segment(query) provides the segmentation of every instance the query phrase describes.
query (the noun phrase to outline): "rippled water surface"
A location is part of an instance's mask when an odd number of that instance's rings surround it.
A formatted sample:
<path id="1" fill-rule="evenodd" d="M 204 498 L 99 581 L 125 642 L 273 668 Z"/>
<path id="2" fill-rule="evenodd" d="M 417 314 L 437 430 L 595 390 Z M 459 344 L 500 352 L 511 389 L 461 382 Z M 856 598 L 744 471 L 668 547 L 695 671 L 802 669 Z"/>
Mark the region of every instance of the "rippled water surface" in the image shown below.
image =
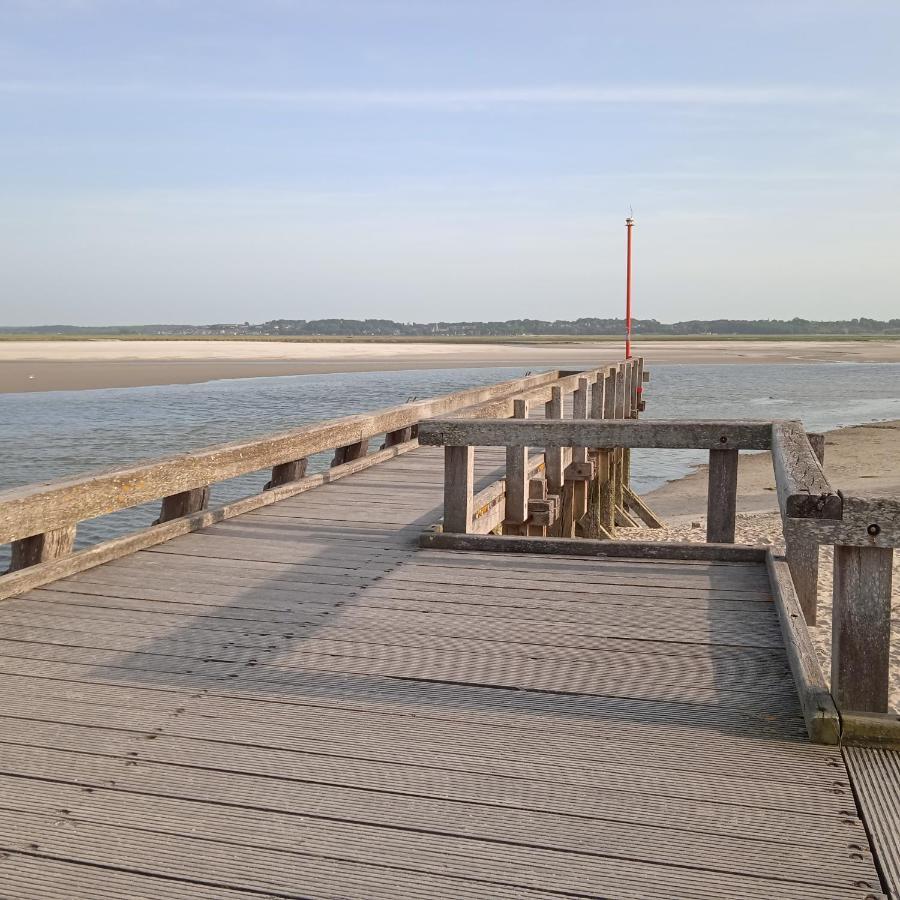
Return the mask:
<path id="1" fill-rule="evenodd" d="M 0 489 L 7 488 L 270 433 L 318 420 L 330 419 L 521 376 L 526 371 L 518 368 L 478 368 L 241 379 L 197 384 L 47 393 L 0 394 Z M 646 386 L 647 418 L 801 418 L 811 431 L 870 421 L 900 418 L 900 364 L 799 364 L 789 365 L 662 365 L 652 368 L 652 382 Z M 636 489 L 643 492 L 686 473 L 704 454 L 691 451 L 637 451 L 633 457 Z M 158 514 L 158 502 L 94 520 L 79 527 L 79 546 L 149 524 Z M 258 473 L 212 487 L 214 505 L 259 490 L 269 473 Z M 329 453 L 312 461 L 312 470 L 328 465 Z"/>

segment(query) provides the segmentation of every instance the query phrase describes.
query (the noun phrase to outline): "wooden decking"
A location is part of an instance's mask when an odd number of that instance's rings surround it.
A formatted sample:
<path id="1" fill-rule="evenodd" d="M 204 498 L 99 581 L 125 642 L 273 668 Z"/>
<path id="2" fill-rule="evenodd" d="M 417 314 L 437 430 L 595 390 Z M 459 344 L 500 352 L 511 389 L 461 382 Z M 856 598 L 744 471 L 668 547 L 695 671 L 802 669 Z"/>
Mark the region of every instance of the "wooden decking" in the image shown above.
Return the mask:
<path id="1" fill-rule="evenodd" d="M 881 887 L 839 749 L 811 745 L 806 736 L 763 566 L 755 564 L 584 559 L 419 550 L 415 539 L 440 516 L 442 453 L 424 448 L 338 482 L 0 603 L 0 895 L 4 898 L 437 898 L 863 898 L 880 896 Z M 479 454 L 481 475 L 494 467 L 502 450 Z"/>

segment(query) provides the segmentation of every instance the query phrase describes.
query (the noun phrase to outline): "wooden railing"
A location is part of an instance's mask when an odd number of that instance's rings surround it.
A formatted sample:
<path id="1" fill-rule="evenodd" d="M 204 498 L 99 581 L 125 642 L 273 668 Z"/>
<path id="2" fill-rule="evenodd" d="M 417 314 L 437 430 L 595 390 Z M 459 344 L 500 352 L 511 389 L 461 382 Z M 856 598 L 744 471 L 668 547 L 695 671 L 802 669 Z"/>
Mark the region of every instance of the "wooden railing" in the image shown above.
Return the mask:
<path id="1" fill-rule="evenodd" d="M 475 417 L 512 415 L 515 397 L 549 398 L 554 390 L 567 390 L 578 377 L 555 370 L 364 414 L 308 425 L 278 434 L 194 451 L 173 457 L 0 492 L 0 544 L 12 543 L 10 572 L 0 577 L 0 600 L 55 579 L 302 492 L 353 473 L 418 447 L 416 432 L 422 419 L 450 413 Z M 155 500 L 161 500 L 160 515 L 154 526 L 73 553 L 77 523 Z M 210 510 L 210 485 L 271 467 L 271 476 L 264 491 Z M 330 469 L 313 475 L 305 474 L 308 456 L 334 450 Z M 369 440 L 385 435 L 382 449 L 369 453 Z"/>
<path id="2" fill-rule="evenodd" d="M 568 447 L 704 449 L 709 452 L 707 541 L 718 546 L 734 543 L 738 461 L 740 450 L 771 450 L 787 550 L 784 562 L 769 555 L 774 589 L 782 600 L 782 626 L 793 635 L 798 619 L 814 624 L 817 578 L 809 567 L 818 565 L 818 545 L 835 544 L 833 610 L 831 691 L 843 719 L 868 736 L 883 733 L 900 742 L 897 716 L 887 716 L 890 667 L 891 579 L 893 548 L 900 545 L 900 499 L 848 497 L 831 486 L 822 467 L 822 436 L 808 435 L 799 421 L 693 421 L 577 420 L 557 418 L 530 420 L 517 417 L 512 419 L 484 418 L 469 421 L 453 418 L 421 422 L 420 443 L 445 447 L 445 496 L 444 535 L 426 538 L 429 545 L 463 549 L 502 549 L 500 542 L 480 543 L 464 538 L 478 530 L 470 514 L 473 455 L 475 446 L 505 446 L 509 459 L 521 467 L 521 453 L 529 446 L 545 447 L 548 456 Z M 641 548 L 631 543 L 605 542 L 596 548 L 597 555 L 641 555 Z M 828 692 L 823 679 L 810 678 L 809 703 Z M 813 672 L 818 666 L 806 634 L 803 665 Z M 546 547 L 542 552 L 573 552 L 573 541 Z M 778 566 L 789 567 L 789 598 L 782 597 L 783 577 Z M 507 548 L 527 551 L 527 542 L 514 538 Z M 680 545 L 685 555 L 698 557 L 697 546 Z M 647 554 L 661 555 L 660 545 L 646 544 Z"/>
<path id="3" fill-rule="evenodd" d="M 505 477 L 474 497 L 459 492 L 460 506 L 446 506 L 442 528 L 445 532 L 487 533 L 502 525 L 504 534 L 603 537 L 614 537 L 617 525 L 635 525 L 633 514 L 654 528 L 662 525 L 630 487 L 630 449 L 622 446 L 572 446 L 548 444 L 542 453 L 530 455 L 527 446 L 507 446 Z M 511 417 L 524 420 L 542 407 L 546 421 L 560 420 L 570 395 L 573 421 L 609 419 L 613 417 L 637 419 L 645 404 L 641 397 L 644 383 L 650 380 L 640 357 L 616 365 L 583 372 L 563 373 L 558 382 L 522 394 L 519 398 L 481 404 L 472 418 Z M 452 478 L 468 479 L 470 451 L 459 451 L 454 458 Z"/>

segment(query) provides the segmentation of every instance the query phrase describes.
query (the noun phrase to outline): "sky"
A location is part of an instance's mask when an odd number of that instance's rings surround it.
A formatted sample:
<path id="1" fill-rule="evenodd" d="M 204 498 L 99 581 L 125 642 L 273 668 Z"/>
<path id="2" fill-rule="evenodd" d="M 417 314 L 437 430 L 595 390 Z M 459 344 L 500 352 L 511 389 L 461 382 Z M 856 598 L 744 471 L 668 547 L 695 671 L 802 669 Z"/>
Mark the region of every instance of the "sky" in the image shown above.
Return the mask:
<path id="1" fill-rule="evenodd" d="M 619 316 L 624 306 L 624 218 L 633 209 L 635 224 L 634 314 L 644 319 L 900 317 L 900 4 L 893 0 L 631 0 L 0 0 L 0 325 L 256 322 L 277 318 L 370 317 L 411 321 Z"/>

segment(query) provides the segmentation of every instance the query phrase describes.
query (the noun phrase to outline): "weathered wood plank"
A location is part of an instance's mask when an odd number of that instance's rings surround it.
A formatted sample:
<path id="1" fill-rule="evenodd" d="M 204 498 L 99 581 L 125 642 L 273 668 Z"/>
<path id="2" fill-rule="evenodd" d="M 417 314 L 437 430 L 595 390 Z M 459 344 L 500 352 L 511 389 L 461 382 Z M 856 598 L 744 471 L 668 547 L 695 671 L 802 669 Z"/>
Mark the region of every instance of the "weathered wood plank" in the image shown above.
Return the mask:
<path id="1" fill-rule="evenodd" d="M 210 491 L 209 486 L 203 487 L 177 493 L 163 498 L 159 517 L 154 524 L 162 524 L 203 510 L 208 507 Z"/>
<path id="2" fill-rule="evenodd" d="M 450 533 L 466 534 L 470 529 L 473 511 L 474 453 L 474 446 L 446 446 L 445 451 L 444 474 L 444 504 L 443 531 Z"/>
<path id="3" fill-rule="evenodd" d="M 815 625 L 817 619 L 819 552 L 819 545 L 814 536 L 799 533 L 792 529 L 784 529 L 786 556 L 797 595 L 807 625 Z M 824 471 L 825 438 L 823 434 L 808 434 L 807 438 L 814 453 Z"/>
<path id="4" fill-rule="evenodd" d="M 634 420 L 616 419 L 608 421 L 586 420 L 528 420 L 521 422 L 504 419 L 460 420 L 449 419 L 435 419 L 421 422 L 419 439 L 422 444 L 435 446 L 470 444 L 476 446 L 569 446 L 582 445 L 594 447 L 614 446 L 640 448 L 747 449 L 770 449 L 772 425 L 768 422 L 732 421 L 694 421 Z"/>
<path id="5" fill-rule="evenodd" d="M 308 462 L 307 458 L 302 458 L 273 466 L 271 478 L 265 485 L 264 490 L 270 490 L 274 488 L 301 480 L 306 475 Z"/>
<path id="6" fill-rule="evenodd" d="M 766 563 L 788 657 L 810 740 L 818 743 L 835 745 L 840 742 L 840 719 L 819 664 L 793 583 L 788 565 L 767 550 Z"/>
<path id="7" fill-rule="evenodd" d="M 508 447 L 506 451 L 506 517 L 508 522 L 515 525 L 522 525 L 527 518 L 528 484 L 528 447 Z M 528 415 L 528 402 L 524 400 L 515 400 L 514 405 L 513 416 L 517 419 L 526 419 Z"/>
<path id="8" fill-rule="evenodd" d="M 778 422 L 772 424 L 771 449 L 778 497 L 782 516 L 789 518 L 805 518 L 842 519 L 842 498 L 831 486 L 825 475 L 820 462 L 813 450 L 800 422 Z"/>
<path id="9" fill-rule="evenodd" d="M 730 543 L 734 541 L 735 533 L 738 463 L 738 449 L 712 449 L 709 454 L 707 512 L 707 541 L 715 543 Z"/>
<path id="10" fill-rule="evenodd" d="M 71 525 L 19 540 L 12 543 L 11 552 L 10 573 L 67 556 L 72 552 L 76 535 L 77 525 Z"/>
<path id="11" fill-rule="evenodd" d="M 836 544 L 889 549 L 900 545 L 900 499 L 893 497 L 874 497 L 844 496 L 841 519 L 785 518 L 783 523 L 786 539 L 814 541 L 820 544 Z"/>
<path id="12" fill-rule="evenodd" d="M 734 561 L 761 562 L 765 559 L 765 548 L 733 544 L 705 544 L 670 542 L 610 541 L 574 540 L 551 538 L 538 539 L 515 537 L 425 533 L 420 536 L 419 545 L 423 548 L 521 553 L 529 553 L 586 556 L 634 557 L 659 559 L 730 560 Z"/>
<path id="13" fill-rule="evenodd" d="M 840 710 L 882 713 L 887 712 L 888 705 L 890 660 L 892 549 L 851 547 L 837 545 L 834 549 L 832 648 L 832 692 Z"/>
<path id="14" fill-rule="evenodd" d="M 540 445 L 545 447 L 545 456 L 547 471 L 548 490 L 552 493 L 560 493 L 563 482 L 563 444 L 570 446 L 571 442 L 556 440 L 555 431 L 544 429 L 543 433 L 549 440 L 531 442 L 525 445 Z M 552 388 L 551 398 L 545 405 L 545 420 L 561 420 L 563 413 L 562 391 L 557 385 Z M 504 444 L 508 446 L 523 446 L 520 444 Z"/>
<path id="15" fill-rule="evenodd" d="M 630 488 L 626 486 L 624 489 L 624 496 L 627 506 L 639 516 L 646 526 L 655 529 L 660 529 L 665 527 L 663 523 L 641 497 Z"/>

